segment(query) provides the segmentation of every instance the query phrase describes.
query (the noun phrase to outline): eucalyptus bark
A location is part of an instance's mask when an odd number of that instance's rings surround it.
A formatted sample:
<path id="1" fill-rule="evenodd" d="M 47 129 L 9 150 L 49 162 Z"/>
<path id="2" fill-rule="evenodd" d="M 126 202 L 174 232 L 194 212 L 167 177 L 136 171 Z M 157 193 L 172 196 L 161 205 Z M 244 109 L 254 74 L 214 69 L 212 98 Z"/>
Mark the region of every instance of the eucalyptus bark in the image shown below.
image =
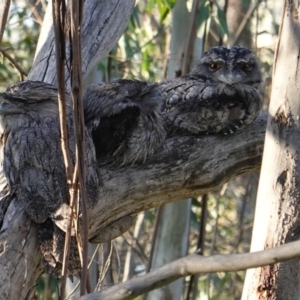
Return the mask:
<path id="1" fill-rule="evenodd" d="M 133 0 L 107 0 L 101 1 L 89 0 L 84 2 L 84 12 L 82 34 L 82 70 L 83 76 L 87 75 L 96 63 L 106 56 L 113 47 L 124 31 L 131 15 L 135 1 Z M 43 24 L 42 33 L 38 44 L 38 48 L 32 68 L 28 76 L 28 80 L 37 80 L 56 85 L 56 71 L 55 56 L 54 33 L 52 25 L 51 12 L 51 5 L 48 5 L 45 20 L 46 24 Z M 66 82 L 69 86 L 70 76 L 70 70 L 66 68 Z M 67 53 L 67 60 L 69 57 L 69 53 Z"/>
<path id="2" fill-rule="evenodd" d="M 300 217 L 299 213 L 300 199 L 300 166 L 299 162 L 300 136 L 300 95 L 299 91 L 300 73 L 300 35 L 299 4 L 297 0 L 285 1 L 277 49 L 274 61 L 274 71 L 272 91 L 266 135 L 265 146 L 257 202 L 251 250 L 255 251 L 272 247 L 300 239 Z M 269 299 L 286 300 L 300 299 L 300 259 L 295 259 L 288 262 L 268 266 L 248 271 L 243 299 Z"/>

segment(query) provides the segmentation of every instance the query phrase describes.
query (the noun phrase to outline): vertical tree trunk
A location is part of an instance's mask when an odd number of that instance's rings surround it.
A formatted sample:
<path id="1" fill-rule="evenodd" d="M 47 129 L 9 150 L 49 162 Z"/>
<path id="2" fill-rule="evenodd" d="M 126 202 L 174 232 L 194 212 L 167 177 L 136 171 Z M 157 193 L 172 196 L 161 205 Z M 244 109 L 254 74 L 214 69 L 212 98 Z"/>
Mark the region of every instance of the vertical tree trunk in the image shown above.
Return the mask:
<path id="1" fill-rule="evenodd" d="M 300 136 L 300 86 L 300 38 L 299 3 L 293 0 L 285 1 L 285 3 L 277 50 L 274 61 L 274 77 L 265 144 L 262 169 L 259 187 L 251 251 L 254 251 L 272 247 L 299 239 L 300 235 L 299 227 L 300 223 L 299 213 L 300 197 L 300 166 L 299 162 Z M 243 295 L 243 299 L 263 299 L 292 300 L 300 299 L 300 259 L 295 260 L 248 271 Z"/>

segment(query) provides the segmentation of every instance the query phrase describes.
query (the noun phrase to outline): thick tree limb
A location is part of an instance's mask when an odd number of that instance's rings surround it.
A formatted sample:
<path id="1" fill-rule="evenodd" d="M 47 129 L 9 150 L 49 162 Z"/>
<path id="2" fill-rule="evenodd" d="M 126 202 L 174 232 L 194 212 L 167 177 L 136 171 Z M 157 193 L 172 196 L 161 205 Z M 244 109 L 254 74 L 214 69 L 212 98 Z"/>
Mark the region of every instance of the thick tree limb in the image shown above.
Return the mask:
<path id="1" fill-rule="evenodd" d="M 97 206 L 90 211 L 90 239 L 96 234 L 100 234 L 94 241 L 101 241 L 100 230 L 124 216 L 135 214 L 141 211 L 167 203 L 203 194 L 241 174 L 256 170 L 260 167 L 266 123 L 266 115 L 260 115 L 258 119 L 248 127 L 230 136 L 217 135 L 213 136 L 177 136 L 167 139 L 164 149 L 144 164 L 116 169 L 102 167 L 101 171 L 104 185 L 103 194 Z"/>
<path id="2" fill-rule="evenodd" d="M 230 136 L 175 136 L 167 140 L 165 148 L 151 159 L 144 164 L 140 165 L 111 169 L 106 166 L 101 167 L 103 182 L 103 193 L 99 203 L 94 208 L 90 210 L 89 237 L 95 240 L 101 240 L 101 231 L 107 226 L 123 217 L 166 203 L 206 193 L 221 184 L 237 176 L 260 168 L 267 116 L 261 114 L 258 119 L 248 127 Z M 35 224 L 29 220 L 19 203 L 13 201 L 9 206 L 4 219 L 4 224 L 0 232 L 0 249 L 5 249 L 0 251 L 0 294 L 5 295 L 5 299 L 25 299 L 33 288 L 37 278 L 42 272 L 40 263 L 41 257 L 37 241 L 36 228 Z"/>

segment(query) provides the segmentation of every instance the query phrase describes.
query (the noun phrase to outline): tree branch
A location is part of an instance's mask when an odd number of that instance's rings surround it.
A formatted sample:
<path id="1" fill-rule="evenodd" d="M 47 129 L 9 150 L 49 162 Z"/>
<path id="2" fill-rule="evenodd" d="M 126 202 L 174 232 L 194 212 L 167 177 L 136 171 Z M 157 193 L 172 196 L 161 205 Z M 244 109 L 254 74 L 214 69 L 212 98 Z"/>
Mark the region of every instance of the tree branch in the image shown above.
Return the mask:
<path id="1" fill-rule="evenodd" d="M 156 269 L 148 274 L 136 277 L 123 283 L 118 284 L 105 290 L 91 294 L 78 298 L 71 298 L 74 300 L 129 300 L 155 289 L 166 285 L 176 280 L 181 277 L 203 273 L 224 272 L 231 271 L 240 271 L 264 265 L 274 264 L 283 261 L 289 260 L 300 256 L 300 241 L 296 241 L 288 244 L 258 252 L 240 254 L 220 255 L 216 255 L 208 257 L 204 257 L 197 254 L 193 254 L 175 261 L 160 268 Z"/>
<path id="2" fill-rule="evenodd" d="M 122 218 L 162 204 L 199 195 L 207 192 L 229 180 L 237 176 L 260 168 L 261 162 L 267 115 L 260 115 L 256 121 L 246 128 L 230 136 L 215 135 L 211 136 L 175 136 L 167 140 L 164 149 L 144 164 L 112 169 L 106 166 L 100 167 L 103 181 L 103 186 L 101 198 L 98 204 L 89 211 L 89 236 L 94 242 L 103 241 L 109 238 L 106 233 L 111 231 L 108 226 Z M 37 240 L 36 225 L 30 221 L 20 204 L 14 199 L 10 204 L 4 217 L 4 221 L 0 233 L 0 249 L 5 249 L 0 252 L 0 293 L 6 299 L 25 299 L 34 287 L 36 279 L 42 273 L 41 262 L 41 256 Z M 26 273 L 26 277 L 18 276 Z"/>
<path id="3" fill-rule="evenodd" d="M 3 0 L 0 6 L 0 45 L 2 44 L 2 40 L 4 32 L 8 17 L 11 1 L 9 0 Z"/>
<path id="4" fill-rule="evenodd" d="M 89 212 L 90 220 L 89 224 L 90 228 L 89 237 L 95 242 L 101 242 L 105 239 L 100 236 L 105 235 L 103 229 L 124 216 L 133 215 L 141 211 L 167 203 L 201 195 L 239 175 L 259 169 L 261 164 L 263 145 L 267 116 L 262 114 L 254 123 L 230 136 L 215 135 L 201 136 L 193 135 L 187 136 L 177 135 L 167 139 L 164 149 L 141 165 L 137 165 L 118 168 L 100 167 L 103 183 L 102 195 L 100 197 L 100 202 Z"/>
<path id="5" fill-rule="evenodd" d="M 83 26 L 82 31 L 82 70 L 83 76 L 87 75 L 93 66 L 108 54 L 125 30 L 133 9 L 135 0 L 105 0 L 101 1 L 93 0 L 85 1 L 84 8 Z M 43 25 L 42 32 L 38 46 L 39 48 L 32 68 L 28 76 L 28 80 L 37 80 L 42 81 L 56 85 L 56 71 L 54 45 L 54 35 L 53 28 L 50 30 L 45 28 L 49 28 L 51 19 L 45 18 L 46 22 Z M 66 82 L 69 86 L 70 76 L 70 70 L 66 68 Z M 69 60 L 69 53 L 67 53 L 67 60 Z M 40 43 L 44 44 L 39 47 Z M 48 5 L 49 10 L 51 6 Z M 47 11 L 46 15 L 50 13 Z"/>
<path id="6" fill-rule="evenodd" d="M 25 76 L 27 76 L 28 75 L 26 71 L 23 69 L 21 65 L 19 65 L 15 59 L 7 53 L 7 51 L 0 47 L 0 52 L 3 56 L 3 57 L 7 58 L 10 62 L 19 72 L 22 79 L 23 80 Z"/>

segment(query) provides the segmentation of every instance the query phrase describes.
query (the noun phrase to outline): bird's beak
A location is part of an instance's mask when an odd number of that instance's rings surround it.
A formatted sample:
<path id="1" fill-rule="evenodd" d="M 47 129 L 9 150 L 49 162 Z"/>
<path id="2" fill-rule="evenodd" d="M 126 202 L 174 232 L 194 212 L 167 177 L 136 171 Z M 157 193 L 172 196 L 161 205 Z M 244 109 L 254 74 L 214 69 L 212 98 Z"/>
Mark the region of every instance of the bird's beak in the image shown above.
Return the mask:
<path id="1" fill-rule="evenodd" d="M 6 114 L 10 114 L 19 113 L 21 112 L 20 108 L 17 107 L 17 106 L 5 101 L 1 101 L 3 102 L 0 102 L 0 115 Z"/>
<path id="2" fill-rule="evenodd" d="M 231 72 L 227 74 L 225 74 L 227 75 L 223 74 L 220 76 L 220 80 L 229 85 L 232 85 L 237 83 L 241 81 L 242 81 L 243 77 L 240 74 Z"/>

